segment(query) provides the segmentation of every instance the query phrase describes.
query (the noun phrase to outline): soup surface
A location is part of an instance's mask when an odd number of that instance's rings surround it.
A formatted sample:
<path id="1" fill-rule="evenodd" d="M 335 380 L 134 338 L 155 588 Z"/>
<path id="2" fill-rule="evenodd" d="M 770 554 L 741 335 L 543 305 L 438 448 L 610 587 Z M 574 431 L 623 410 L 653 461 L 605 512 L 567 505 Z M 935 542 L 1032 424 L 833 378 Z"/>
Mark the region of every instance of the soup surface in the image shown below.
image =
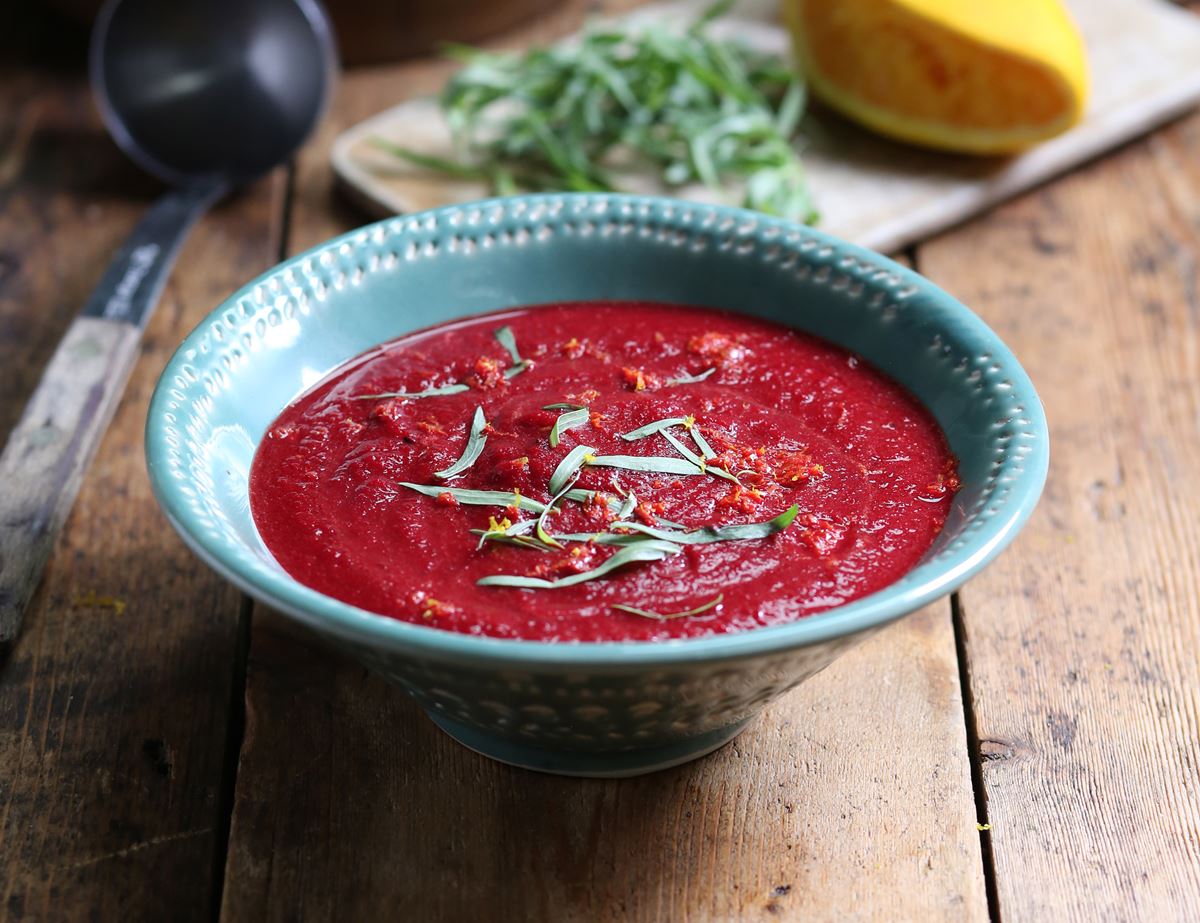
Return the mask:
<path id="1" fill-rule="evenodd" d="M 651 640 L 734 632 L 792 621 L 881 589 L 911 569 L 941 530 L 958 483 L 954 458 L 932 416 L 903 388 L 841 348 L 776 324 L 734 313 L 654 303 L 569 303 L 484 315 L 415 333 L 378 347 L 343 366 L 291 404 L 270 427 L 254 459 L 250 480 L 251 511 L 265 543 L 288 574 L 314 589 L 375 613 L 453 631 L 497 637 L 560 641 Z"/>

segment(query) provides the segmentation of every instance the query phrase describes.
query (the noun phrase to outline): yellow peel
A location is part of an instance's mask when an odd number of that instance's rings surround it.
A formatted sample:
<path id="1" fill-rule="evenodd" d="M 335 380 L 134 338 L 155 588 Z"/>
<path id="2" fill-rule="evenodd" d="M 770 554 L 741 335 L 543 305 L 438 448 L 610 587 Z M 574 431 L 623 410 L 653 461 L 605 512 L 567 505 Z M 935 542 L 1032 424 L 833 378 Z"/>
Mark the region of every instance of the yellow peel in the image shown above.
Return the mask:
<path id="1" fill-rule="evenodd" d="M 1077 28 L 1060 0 L 814 0 L 784 0 L 785 17 L 793 36 L 797 57 L 814 94 L 847 116 L 883 134 L 932 147 L 979 154 L 1011 153 L 1064 131 L 1083 119 L 1088 92 L 1086 50 Z"/>

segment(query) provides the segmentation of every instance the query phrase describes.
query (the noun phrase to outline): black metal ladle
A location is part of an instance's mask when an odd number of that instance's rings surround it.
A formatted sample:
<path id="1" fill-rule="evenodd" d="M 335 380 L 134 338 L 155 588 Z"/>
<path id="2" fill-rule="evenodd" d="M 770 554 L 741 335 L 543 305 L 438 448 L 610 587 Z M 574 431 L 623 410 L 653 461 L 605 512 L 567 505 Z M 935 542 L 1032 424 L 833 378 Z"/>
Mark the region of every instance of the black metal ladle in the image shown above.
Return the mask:
<path id="1" fill-rule="evenodd" d="M 115 409 L 137 355 L 138 343 L 187 232 L 207 208 L 226 193 L 287 161 L 316 126 L 327 104 L 336 68 L 334 44 L 327 16 L 316 0 L 109 0 L 100 12 L 92 35 L 90 65 L 91 81 L 104 122 L 121 148 L 141 167 L 172 185 L 133 230 L 59 345 L 0 458 L 0 643 L 14 637 L 57 535 L 75 499 L 85 469 Z"/>

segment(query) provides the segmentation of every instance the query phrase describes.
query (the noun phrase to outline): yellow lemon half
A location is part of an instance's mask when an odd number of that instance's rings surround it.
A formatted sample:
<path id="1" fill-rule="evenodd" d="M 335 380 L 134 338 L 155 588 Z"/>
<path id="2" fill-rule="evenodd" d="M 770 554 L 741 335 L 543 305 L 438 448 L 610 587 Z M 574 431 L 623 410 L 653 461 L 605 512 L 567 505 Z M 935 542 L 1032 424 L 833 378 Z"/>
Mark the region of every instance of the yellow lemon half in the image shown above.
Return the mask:
<path id="1" fill-rule="evenodd" d="M 1082 37 L 1059 0 L 784 0 L 785 16 L 794 39 L 798 59 L 814 95 L 851 118 L 886 135 L 937 148 L 983 154 L 1010 153 L 1065 131 L 1083 117 L 1087 94 L 1087 62 Z"/>

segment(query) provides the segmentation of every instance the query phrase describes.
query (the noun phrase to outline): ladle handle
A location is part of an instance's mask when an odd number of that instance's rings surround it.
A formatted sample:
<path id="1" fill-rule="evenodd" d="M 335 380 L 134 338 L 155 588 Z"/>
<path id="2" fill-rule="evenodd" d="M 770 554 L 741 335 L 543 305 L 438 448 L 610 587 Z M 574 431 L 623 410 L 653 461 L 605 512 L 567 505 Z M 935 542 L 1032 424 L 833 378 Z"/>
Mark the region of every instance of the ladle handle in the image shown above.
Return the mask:
<path id="1" fill-rule="evenodd" d="M 221 179 L 202 179 L 173 188 L 156 203 L 135 228 L 106 271 L 94 293 L 59 344 L 0 457 L 0 644 L 14 638 L 59 532 L 75 500 L 86 468 L 117 406 L 138 353 L 138 343 L 189 228 L 228 187 Z"/>

